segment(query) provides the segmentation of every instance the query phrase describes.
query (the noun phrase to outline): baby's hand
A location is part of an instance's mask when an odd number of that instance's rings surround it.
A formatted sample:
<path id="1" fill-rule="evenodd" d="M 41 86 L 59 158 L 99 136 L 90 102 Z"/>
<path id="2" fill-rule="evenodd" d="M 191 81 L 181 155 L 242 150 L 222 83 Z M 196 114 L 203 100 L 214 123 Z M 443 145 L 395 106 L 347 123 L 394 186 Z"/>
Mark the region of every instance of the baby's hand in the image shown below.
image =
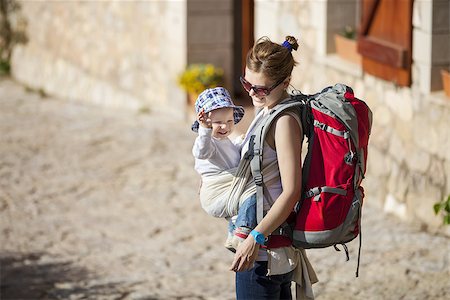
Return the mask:
<path id="1" fill-rule="evenodd" d="M 204 112 L 204 109 L 203 109 L 198 113 L 197 118 L 197 119 L 200 125 L 205 128 L 212 128 L 211 121 L 211 120 L 208 116 L 208 114 Z"/>

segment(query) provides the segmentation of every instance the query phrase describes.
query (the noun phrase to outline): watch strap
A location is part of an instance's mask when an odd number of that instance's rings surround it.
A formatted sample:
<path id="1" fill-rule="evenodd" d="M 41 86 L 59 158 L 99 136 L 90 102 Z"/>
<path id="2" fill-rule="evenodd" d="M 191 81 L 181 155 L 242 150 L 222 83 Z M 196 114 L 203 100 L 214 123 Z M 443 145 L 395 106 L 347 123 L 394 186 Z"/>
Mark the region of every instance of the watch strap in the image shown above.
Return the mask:
<path id="1" fill-rule="evenodd" d="M 250 233 L 254 238 L 256 242 L 257 243 L 261 245 L 264 245 L 265 241 L 266 240 L 264 235 L 261 233 L 257 231 L 253 230 Z"/>

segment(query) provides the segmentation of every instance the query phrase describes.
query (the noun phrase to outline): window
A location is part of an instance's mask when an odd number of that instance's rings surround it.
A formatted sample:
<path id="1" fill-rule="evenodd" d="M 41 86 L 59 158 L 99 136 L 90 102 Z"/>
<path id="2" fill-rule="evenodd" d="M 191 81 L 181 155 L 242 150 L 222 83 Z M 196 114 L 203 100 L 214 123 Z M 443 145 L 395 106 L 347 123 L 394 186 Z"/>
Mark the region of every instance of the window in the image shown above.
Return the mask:
<path id="1" fill-rule="evenodd" d="M 412 22 L 413 0 L 392 1 L 390 0 L 362 0 L 361 5 L 362 11 L 358 42 L 358 50 L 362 56 L 362 63 L 364 72 L 395 83 L 399 86 L 411 86 L 412 44 Z"/>

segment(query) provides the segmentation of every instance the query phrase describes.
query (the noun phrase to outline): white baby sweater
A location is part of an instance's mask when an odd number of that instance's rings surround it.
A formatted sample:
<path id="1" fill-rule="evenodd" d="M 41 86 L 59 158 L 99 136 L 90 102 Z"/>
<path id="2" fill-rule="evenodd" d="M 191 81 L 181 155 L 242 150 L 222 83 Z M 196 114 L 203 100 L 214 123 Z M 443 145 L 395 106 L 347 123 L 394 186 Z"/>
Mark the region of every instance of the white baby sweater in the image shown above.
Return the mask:
<path id="1" fill-rule="evenodd" d="M 195 141 L 192 151 L 195 158 L 195 170 L 202 176 L 209 176 L 237 167 L 241 158 L 240 154 L 242 138 L 238 138 L 233 142 L 228 138 L 220 140 L 212 137 L 212 129 L 205 128 L 200 126 L 198 130 L 198 136 Z"/>

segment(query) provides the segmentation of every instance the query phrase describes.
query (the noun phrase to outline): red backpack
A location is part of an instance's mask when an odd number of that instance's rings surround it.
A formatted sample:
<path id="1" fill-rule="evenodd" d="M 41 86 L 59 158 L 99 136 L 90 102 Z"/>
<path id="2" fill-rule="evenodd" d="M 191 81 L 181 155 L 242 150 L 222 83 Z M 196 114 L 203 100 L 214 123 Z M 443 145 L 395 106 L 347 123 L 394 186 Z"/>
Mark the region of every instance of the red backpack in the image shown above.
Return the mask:
<path id="1" fill-rule="evenodd" d="M 332 87 L 327 87 L 319 93 L 312 95 L 295 95 L 274 107 L 266 118 L 256 129 L 250 140 L 250 150 L 253 154 L 250 162 L 252 173 L 257 189 L 257 218 L 259 223 L 263 216 L 263 181 L 261 169 L 263 142 L 272 122 L 282 113 L 292 109 L 301 117 L 303 130 L 308 142 L 308 151 L 302 166 L 302 197 L 296 205 L 294 222 L 288 222 L 279 228 L 269 242 L 269 247 L 285 246 L 285 240 L 276 238 L 277 235 L 289 235 L 295 247 L 307 249 L 333 246 L 339 251 L 337 244 L 342 244 L 348 257 L 348 251 L 345 244 L 360 235 L 360 245 L 358 253 L 358 268 L 356 274 L 358 276 L 361 245 L 361 215 L 364 193 L 361 183 L 366 170 L 367 152 L 368 143 L 372 122 L 372 113 L 366 104 L 355 97 L 351 88 L 342 84 L 337 84 Z"/>

